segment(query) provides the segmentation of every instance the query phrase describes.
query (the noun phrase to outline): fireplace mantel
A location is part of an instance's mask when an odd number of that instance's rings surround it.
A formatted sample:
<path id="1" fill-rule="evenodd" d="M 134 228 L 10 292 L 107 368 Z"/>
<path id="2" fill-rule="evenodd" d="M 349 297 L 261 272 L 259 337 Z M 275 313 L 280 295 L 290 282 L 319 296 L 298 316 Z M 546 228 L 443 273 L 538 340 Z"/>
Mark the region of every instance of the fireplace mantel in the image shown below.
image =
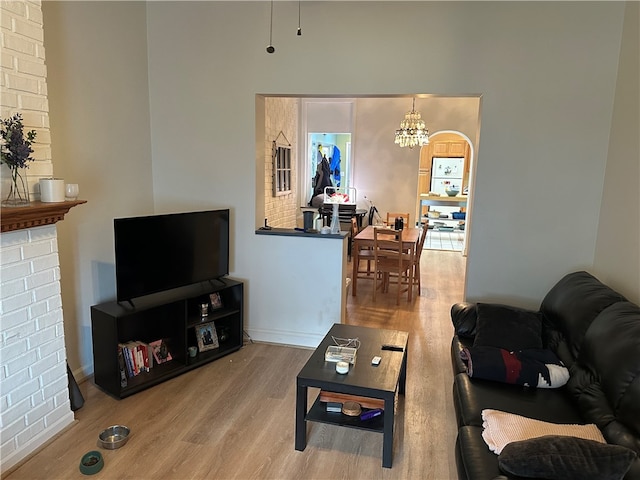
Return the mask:
<path id="1" fill-rule="evenodd" d="M 86 203 L 86 200 L 76 200 L 74 201 L 68 201 L 52 203 L 45 203 L 38 201 L 32 201 L 29 206 L 23 207 L 0 208 L 1 233 L 53 224 L 64 219 L 64 215 L 74 206 Z"/>

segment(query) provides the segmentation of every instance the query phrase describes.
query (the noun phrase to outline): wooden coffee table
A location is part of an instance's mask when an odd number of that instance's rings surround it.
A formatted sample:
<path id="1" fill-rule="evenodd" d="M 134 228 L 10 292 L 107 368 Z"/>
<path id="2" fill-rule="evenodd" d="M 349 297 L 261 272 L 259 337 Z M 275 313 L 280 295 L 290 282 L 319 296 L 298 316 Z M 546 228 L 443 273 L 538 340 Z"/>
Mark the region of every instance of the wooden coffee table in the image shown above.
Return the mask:
<path id="1" fill-rule="evenodd" d="M 306 446 L 307 422 L 311 421 L 379 432 L 383 434 L 382 467 L 391 468 L 394 424 L 394 403 L 396 393 L 404 395 L 406 379 L 408 332 L 338 324 L 335 323 L 297 376 L 296 407 L 295 450 L 303 451 Z M 363 420 L 340 413 L 326 412 L 326 405 L 317 398 L 307 412 L 307 387 L 316 387 L 326 391 L 367 397 L 384 400 L 384 414 L 368 420 Z M 348 374 L 340 374 L 336 372 L 336 363 L 325 361 L 325 353 L 328 346 L 335 345 L 334 338 L 358 338 L 360 342 L 355 365 L 351 365 Z M 382 360 L 378 366 L 372 366 L 371 361 L 374 356 L 381 356 Z M 398 349 L 392 350 L 382 349 L 384 345 L 393 345 Z"/>

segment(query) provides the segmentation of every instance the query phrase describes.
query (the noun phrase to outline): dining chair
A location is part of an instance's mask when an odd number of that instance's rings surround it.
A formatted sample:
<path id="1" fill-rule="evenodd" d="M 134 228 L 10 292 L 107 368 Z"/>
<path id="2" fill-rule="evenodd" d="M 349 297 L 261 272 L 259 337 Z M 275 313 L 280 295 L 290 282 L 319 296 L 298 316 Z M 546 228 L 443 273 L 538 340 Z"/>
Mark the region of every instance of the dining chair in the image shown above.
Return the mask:
<path id="1" fill-rule="evenodd" d="M 413 278 L 412 287 L 417 287 L 417 294 L 420 295 L 421 293 L 421 279 L 420 264 L 422 252 L 424 248 L 424 244 L 428 233 L 428 227 L 429 225 L 428 220 L 425 219 L 421 230 L 419 239 L 416 245 L 416 249 L 413 256 L 413 263 L 412 267 L 413 271 Z"/>
<path id="2" fill-rule="evenodd" d="M 355 217 L 351 217 L 350 242 L 349 240 L 348 249 L 348 258 L 351 262 L 354 242 L 355 236 L 359 233 L 359 229 L 357 223 L 357 221 Z"/>
<path id="3" fill-rule="evenodd" d="M 376 228 L 374 230 L 374 279 L 373 300 L 375 303 L 376 297 L 376 293 L 379 287 L 384 292 L 388 292 L 390 276 L 392 274 L 396 275 L 398 279 L 397 284 L 397 293 L 396 304 L 400 305 L 400 296 L 402 292 L 407 291 L 407 301 L 410 302 L 412 298 L 412 285 L 409 279 L 413 268 L 413 249 L 405 250 L 402 239 L 403 234 L 403 230 L 397 230 L 386 228 Z"/>
<path id="4" fill-rule="evenodd" d="M 421 283 L 420 262 L 421 256 L 424 246 L 425 241 L 428 234 L 428 220 L 425 220 L 423 224 L 421 235 L 417 245 L 417 249 L 414 255 L 413 262 L 413 276 L 414 286 L 417 286 L 418 290 L 418 295 L 422 294 L 421 293 Z"/>
<path id="5" fill-rule="evenodd" d="M 403 218 L 403 222 L 404 227 L 408 227 L 410 226 L 409 221 L 409 213 L 395 213 L 387 212 L 386 222 L 387 226 L 392 226 L 392 228 L 395 224 L 395 219 L 399 217 Z"/>
<path id="6" fill-rule="evenodd" d="M 372 271 L 371 267 L 373 260 L 373 249 L 370 247 L 361 247 L 359 250 L 359 263 L 363 261 L 366 262 L 366 270 L 361 271 L 358 264 L 357 274 L 364 273 L 368 276 L 372 276 Z M 351 221 L 351 241 L 349 245 L 350 251 L 349 258 L 352 262 L 353 258 L 353 248 L 355 248 L 355 244 L 354 240 L 356 235 L 360 232 L 360 228 L 358 226 L 356 218 L 352 216 Z"/>

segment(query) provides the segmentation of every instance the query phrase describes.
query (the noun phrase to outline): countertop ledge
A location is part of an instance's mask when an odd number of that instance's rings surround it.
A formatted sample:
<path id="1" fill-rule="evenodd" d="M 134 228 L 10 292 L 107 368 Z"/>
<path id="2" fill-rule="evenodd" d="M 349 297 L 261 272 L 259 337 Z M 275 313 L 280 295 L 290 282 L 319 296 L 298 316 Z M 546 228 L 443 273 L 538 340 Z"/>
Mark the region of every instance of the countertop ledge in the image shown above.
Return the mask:
<path id="1" fill-rule="evenodd" d="M 349 232 L 345 231 L 342 231 L 338 234 L 322 234 L 318 232 L 317 233 L 305 232 L 292 229 L 282 228 L 275 228 L 267 229 L 261 228 L 256 230 L 255 229 L 255 234 L 260 235 L 283 236 L 302 237 L 306 238 L 317 237 L 335 239 L 342 239 L 349 235 Z"/>

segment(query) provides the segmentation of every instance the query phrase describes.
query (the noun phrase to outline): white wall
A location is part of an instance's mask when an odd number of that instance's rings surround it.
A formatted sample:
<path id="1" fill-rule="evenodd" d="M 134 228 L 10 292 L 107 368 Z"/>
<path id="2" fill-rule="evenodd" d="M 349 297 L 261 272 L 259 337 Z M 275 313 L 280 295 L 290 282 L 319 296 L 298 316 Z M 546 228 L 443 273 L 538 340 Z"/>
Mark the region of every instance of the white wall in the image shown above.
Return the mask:
<path id="1" fill-rule="evenodd" d="M 49 70 L 72 83 L 51 85 L 50 97 L 60 102 L 51 112 L 53 134 L 63 137 L 66 145 L 80 144 L 77 133 L 86 133 L 97 145 L 89 163 L 85 155 L 65 155 L 70 170 L 97 169 L 96 179 L 77 179 L 90 197 L 82 218 L 71 216 L 69 226 L 83 233 L 60 248 L 76 249 L 77 308 L 76 328 L 83 331 L 89 324 L 89 306 L 113 295 L 113 284 L 102 282 L 113 269 L 112 217 L 146 209 L 152 199 L 156 211 L 232 206 L 233 276 L 248 280 L 248 327 L 259 313 L 262 325 L 280 326 L 281 312 L 264 309 L 255 290 L 270 283 L 273 272 L 255 267 L 263 253 L 263 238 L 255 235 L 256 144 L 252 133 L 257 123 L 255 94 L 359 95 L 429 93 L 447 95 L 482 94 L 482 114 L 473 226 L 468 263 L 467 292 L 470 299 L 507 299 L 534 306 L 564 272 L 593 266 L 618 67 L 624 4 L 609 2 L 302 2 L 303 36 L 295 36 L 298 2 L 276 2 L 275 54 L 267 54 L 269 2 L 150 2 L 143 21 L 139 4 L 124 2 L 45 2 L 45 29 L 66 40 L 47 47 Z M 136 148 L 146 126 L 151 130 L 152 167 L 143 151 L 121 158 L 123 135 Z M 75 367 L 91 365 L 88 336 L 81 336 L 68 350 L 78 352 Z M 291 242 L 286 254 L 299 259 L 310 244 Z M 100 67 L 115 63 L 129 74 L 125 79 Z M 148 92 L 143 81 L 145 40 L 148 48 Z M 150 99 L 150 121 L 145 126 L 144 99 Z M 630 252 L 617 252 L 623 258 L 638 252 L 638 245 L 630 245 Z M 319 72 L 318 59 L 330 59 L 328 67 Z M 123 174 L 124 163 L 135 169 L 134 175 Z M 628 202 L 631 215 L 638 216 L 638 206 Z M 64 93 L 75 86 L 78 92 L 73 98 Z M 82 28 L 71 28 L 70 19 L 77 19 Z M 129 109 L 119 104 L 122 97 L 130 100 Z M 80 81 L 92 85 L 93 91 L 81 88 Z M 566 215 L 548 215 L 559 207 Z M 109 42 L 100 36 L 111 31 Z"/>
<path id="2" fill-rule="evenodd" d="M 276 54 L 265 54 L 259 26 L 268 24 L 268 4 L 259 3 L 199 3 L 186 8 L 180 3 L 162 2 L 149 4 L 150 89 L 154 126 L 154 169 L 157 207 L 178 198 L 196 203 L 199 188 L 175 189 L 168 197 L 163 193 L 176 178 L 172 160 L 183 148 L 171 140 L 170 132 L 188 140 L 194 151 L 184 162 L 205 171 L 213 167 L 198 160 L 205 152 L 220 159 L 233 155 L 250 170 L 253 146 L 242 141 L 242 131 L 233 126 L 253 122 L 253 93 L 400 93 L 424 91 L 443 94 L 482 93 L 482 128 L 476 182 L 474 220 L 470 241 L 467 291 L 469 298 L 498 297 L 536 304 L 552 282 L 571 269 L 588 267 L 592 263 L 615 85 L 624 5 L 599 3 L 426 3 L 344 2 L 310 3 L 304 10 L 313 25 L 331 25 L 332 34 L 309 26 L 302 37 L 286 36 L 284 27 L 275 36 Z M 230 189 L 243 175 L 233 170 L 224 175 L 228 181 L 213 188 L 238 206 L 239 229 L 236 244 L 240 251 L 253 251 L 250 228 L 239 219 L 251 215 L 252 205 Z M 166 102 L 169 90 L 223 91 L 200 98 L 197 104 Z M 280 3 L 281 25 L 295 14 L 293 3 Z M 238 271 L 257 276 L 248 256 L 237 262 Z M 176 127 L 169 119 L 176 117 L 190 118 L 196 128 Z M 223 123 L 212 121 L 208 131 L 205 127 L 212 111 L 225 111 Z M 319 71 L 317 58 L 331 58 L 329 74 Z M 236 24 L 251 26 L 252 33 L 237 34 Z M 548 215 L 560 204 L 569 215 Z M 419 42 L 406 42 L 411 33 L 419 31 Z M 202 43 L 207 43 L 208 56 L 199 54 Z M 170 22 L 174 35 L 167 37 L 165 26 Z M 196 77 L 182 75 L 184 70 L 200 72 Z M 402 160 L 393 153 L 402 173 Z"/>
<path id="3" fill-rule="evenodd" d="M 76 208 L 58 226 L 62 282 L 62 295 L 65 312 L 65 329 L 69 364 L 79 380 L 93 371 L 90 319 L 90 305 L 115 299 L 115 276 L 113 234 L 113 218 L 153 213 L 153 196 L 146 49 L 146 14 L 144 2 L 71 2 L 43 2 L 49 83 L 49 100 L 52 136 L 52 154 L 55 161 L 55 173 L 69 182 L 79 184 L 81 198 L 88 203 Z M 114 25 L 118 25 L 118 33 L 114 35 Z"/>
<path id="4" fill-rule="evenodd" d="M 597 239 L 594 272 L 601 280 L 606 282 L 636 303 L 640 303 L 640 216 L 638 212 L 640 201 L 640 100 L 639 78 L 640 70 L 640 33 L 638 23 L 640 16 L 640 2 L 631 2 L 627 4 L 615 99 L 606 173 Z"/>
<path id="5" fill-rule="evenodd" d="M 254 244 L 261 254 L 253 257 L 254 265 L 253 269 L 262 275 L 252 275 L 246 282 L 245 294 L 248 300 L 249 308 L 246 313 L 247 329 L 253 340 L 311 347 L 316 347 L 334 323 L 344 322 L 346 299 L 346 264 L 347 240 L 320 236 L 305 238 L 286 236 L 256 235 Z"/>

